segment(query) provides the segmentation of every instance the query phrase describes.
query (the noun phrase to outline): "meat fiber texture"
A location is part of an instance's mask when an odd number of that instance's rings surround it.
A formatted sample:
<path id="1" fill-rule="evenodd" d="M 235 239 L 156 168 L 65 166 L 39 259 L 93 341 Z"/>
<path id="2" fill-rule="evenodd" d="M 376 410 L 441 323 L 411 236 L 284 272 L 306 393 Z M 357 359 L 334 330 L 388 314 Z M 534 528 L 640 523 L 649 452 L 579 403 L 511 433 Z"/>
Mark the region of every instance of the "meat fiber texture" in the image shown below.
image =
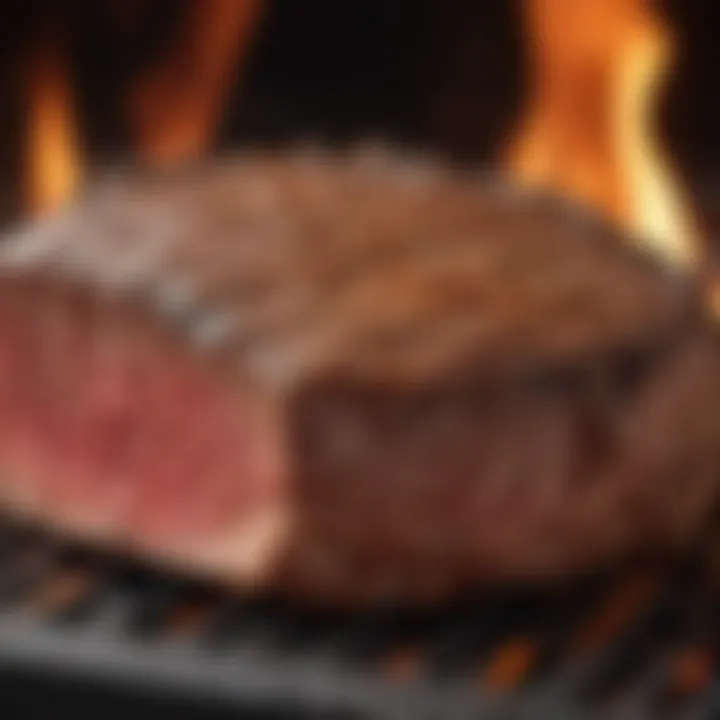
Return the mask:
<path id="1" fill-rule="evenodd" d="M 361 150 L 337 155 L 306 151 L 248 154 L 170 177 L 117 172 L 65 213 L 9 232 L 0 247 L 0 488 L 5 509 L 71 536 L 253 592 L 271 592 L 320 604 L 434 603 L 489 583 L 544 583 L 643 553 L 682 550 L 707 520 L 718 496 L 720 368 L 718 342 L 693 281 L 582 210 L 457 169 L 388 152 Z"/>

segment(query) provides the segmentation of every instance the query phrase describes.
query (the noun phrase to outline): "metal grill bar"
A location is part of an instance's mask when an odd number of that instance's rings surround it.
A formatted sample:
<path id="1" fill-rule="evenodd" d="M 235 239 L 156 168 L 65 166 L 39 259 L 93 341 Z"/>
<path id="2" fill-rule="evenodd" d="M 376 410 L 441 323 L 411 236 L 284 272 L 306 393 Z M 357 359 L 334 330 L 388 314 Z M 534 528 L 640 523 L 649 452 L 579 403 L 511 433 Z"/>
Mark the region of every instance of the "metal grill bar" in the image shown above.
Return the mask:
<path id="1" fill-rule="evenodd" d="M 531 718 L 619 717 L 640 718 L 706 718 L 719 703 L 720 591 L 705 562 L 692 557 L 678 568 L 637 569 L 611 583 L 599 583 L 554 596 L 492 596 L 438 613 L 348 615 L 302 611 L 275 603 L 227 598 L 208 588 L 154 576 L 150 571 L 63 549 L 39 535 L 7 528 L 0 535 L 0 670 L 52 673 L 60 677 L 92 679 L 121 688 L 135 688 L 174 697 L 203 699 L 210 705 L 255 704 L 265 707 L 303 707 L 312 712 L 355 713 L 352 717 Z"/>

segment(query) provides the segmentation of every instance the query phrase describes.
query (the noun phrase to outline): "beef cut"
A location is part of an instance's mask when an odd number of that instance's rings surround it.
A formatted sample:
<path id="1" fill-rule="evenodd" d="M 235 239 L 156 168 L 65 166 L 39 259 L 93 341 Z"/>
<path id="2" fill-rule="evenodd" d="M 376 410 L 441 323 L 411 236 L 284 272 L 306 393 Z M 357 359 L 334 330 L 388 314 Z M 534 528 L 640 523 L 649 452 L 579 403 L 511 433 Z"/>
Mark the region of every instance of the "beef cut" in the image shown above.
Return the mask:
<path id="1" fill-rule="evenodd" d="M 634 553 L 682 548 L 707 519 L 718 496 L 720 346 L 693 279 L 668 267 L 585 211 L 463 171 L 390 153 L 359 151 L 333 155 L 300 151 L 250 154 L 169 178 L 118 172 L 67 212 L 9 233 L 0 246 L 0 495 L 6 509 L 82 539 L 245 588 L 326 603 L 435 602 L 488 582 L 543 581 L 606 564 Z"/>

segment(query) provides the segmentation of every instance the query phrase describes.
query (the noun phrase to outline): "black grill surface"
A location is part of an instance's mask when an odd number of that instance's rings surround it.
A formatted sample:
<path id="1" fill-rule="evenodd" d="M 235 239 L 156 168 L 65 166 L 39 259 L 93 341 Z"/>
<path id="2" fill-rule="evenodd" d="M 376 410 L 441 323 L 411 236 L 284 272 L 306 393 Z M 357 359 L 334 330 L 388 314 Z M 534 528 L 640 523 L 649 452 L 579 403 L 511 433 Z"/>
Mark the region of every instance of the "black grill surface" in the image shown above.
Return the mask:
<path id="1" fill-rule="evenodd" d="M 291 717 L 452 719 L 485 718 L 494 720 L 608 718 L 703 720 L 720 715 L 720 570 L 706 541 L 701 554 L 672 565 L 646 565 L 625 570 L 618 578 L 589 581 L 580 587 L 542 596 L 521 593 L 480 597 L 442 612 L 409 614 L 390 610 L 368 615 L 321 613 L 264 601 L 229 598 L 208 589 L 62 546 L 41 534 L 6 524 L 0 534 L 0 707 L 12 704 L 12 717 L 49 717 L 64 709 L 86 716 L 124 714 L 141 707 L 153 718 Z"/>

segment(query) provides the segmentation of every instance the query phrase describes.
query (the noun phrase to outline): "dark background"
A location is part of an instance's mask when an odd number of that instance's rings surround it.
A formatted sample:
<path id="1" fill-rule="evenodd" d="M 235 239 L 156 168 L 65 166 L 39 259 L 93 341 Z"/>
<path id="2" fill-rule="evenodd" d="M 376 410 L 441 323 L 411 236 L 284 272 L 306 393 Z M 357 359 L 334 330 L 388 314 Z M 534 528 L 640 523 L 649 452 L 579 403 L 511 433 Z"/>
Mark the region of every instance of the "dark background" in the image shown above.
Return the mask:
<path id="1" fill-rule="evenodd" d="M 437 150 L 457 158 L 486 163 L 494 162 L 520 111 L 525 75 L 520 18 L 520 0 L 266 0 L 267 7 L 244 69 L 230 95 L 225 120 L 213 150 L 222 151 L 247 143 L 276 143 L 308 138 L 337 143 L 370 136 Z M 11 0 L 3 4 L 0 35 L 0 222 L 14 216 L 19 205 L 23 106 L 22 58 L 44 26 L 63 28 L 69 36 L 83 142 L 95 168 L 126 161 L 133 155 L 122 102 L 129 84 L 161 56 L 187 8 L 187 0 L 133 0 L 142 14 L 135 33 L 120 33 L 111 11 L 114 4 L 132 0 Z M 720 226 L 720 116 L 720 49 L 716 48 L 720 24 L 720 4 L 713 0 L 658 0 L 675 31 L 680 45 L 678 62 L 666 96 L 661 118 L 665 139 L 686 183 L 702 198 L 702 214 L 711 213 L 710 224 Z"/>
<path id="2" fill-rule="evenodd" d="M 271 0 L 252 50 L 249 64 L 232 97 L 219 145 L 225 147 L 248 141 L 276 141 L 308 136 L 339 140 L 368 135 L 379 135 L 490 162 L 512 126 L 523 90 L 523 68 L 517 0 Z M 131 36 L 119 36 L 108 17 L 109 0 L 63 2 L 15 1 L 4 4 L 0 34 L 0 55 L 4 68 L 4 138 L 11 137 L 17 113 L 15 69 L 17 54 L 40 22 L 66 23 L 71 33 L 78 89 L 83 107 L 84 137 L 98 155 L 121 154 L 129 149 L 120 101 L 124 84 L 161 53 L 185 5 L 184 0 L 149 0 L 143 5 L 145 18 L 140 31 Z M 716 49 L 720 20 L 720 6 L 713 0 L 666 0 L 661 4 L 679 35 L 682 52 L 663 115 L 667 140 L 685 167 L 696 176 L 716 176 L 720 167 L 720 49 Z"/>

